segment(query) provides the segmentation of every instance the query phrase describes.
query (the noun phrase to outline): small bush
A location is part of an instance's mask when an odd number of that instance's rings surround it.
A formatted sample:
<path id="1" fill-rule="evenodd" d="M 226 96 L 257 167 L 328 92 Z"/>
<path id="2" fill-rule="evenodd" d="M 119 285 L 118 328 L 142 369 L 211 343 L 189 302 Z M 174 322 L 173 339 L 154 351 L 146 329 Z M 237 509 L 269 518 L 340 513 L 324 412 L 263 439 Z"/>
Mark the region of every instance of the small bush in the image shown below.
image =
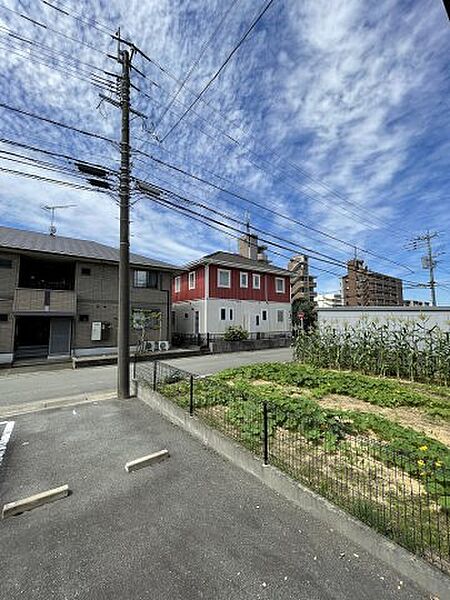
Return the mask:
<path id="1" fill-rule="evenodd" d="M 241 326 L 229 326 L 226 330 L 223 338 L 227 341 L 240 341 L 248 339 L 248 331 Z"/>

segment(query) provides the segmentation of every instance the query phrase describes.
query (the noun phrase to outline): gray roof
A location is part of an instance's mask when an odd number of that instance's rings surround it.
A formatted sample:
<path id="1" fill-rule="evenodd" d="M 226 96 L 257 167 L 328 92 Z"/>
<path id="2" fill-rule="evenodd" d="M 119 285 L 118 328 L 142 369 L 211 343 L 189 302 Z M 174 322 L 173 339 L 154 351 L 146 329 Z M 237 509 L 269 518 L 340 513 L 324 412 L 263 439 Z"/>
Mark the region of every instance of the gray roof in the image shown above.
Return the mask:
<path id="1" fill-rule="evenodd" d="M 18 229 L 0 226 L 0 248 L 54 254 L 89 260 L 112 262 L 119 263 L 119 250 L 94 241 L 57 236 Z M 148 267 L 171 271 L 182 271 L 182 268 L 157 260 L 130 253 L 130 263 L 135 266 Z"/>
<path id="2" fill-rule="evenodd" d="M 248 258 L 236 253 L 219 251 L 205 256 L 189 264 L 188 267 L 209 263 L 221 265 L 221 266 L 236 267 L 246 270 L 265 272 L 292 277 L 293 273 L 286 269 L 281 268 L 266 262 Z"/>

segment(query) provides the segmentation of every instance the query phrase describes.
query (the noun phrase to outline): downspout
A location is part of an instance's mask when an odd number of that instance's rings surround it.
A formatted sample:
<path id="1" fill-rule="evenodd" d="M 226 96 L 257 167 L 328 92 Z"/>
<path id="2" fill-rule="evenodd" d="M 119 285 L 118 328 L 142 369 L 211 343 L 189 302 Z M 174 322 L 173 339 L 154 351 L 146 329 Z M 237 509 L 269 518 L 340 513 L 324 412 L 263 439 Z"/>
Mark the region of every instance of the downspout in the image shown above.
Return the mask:
<path id="1" fill-rule="evenodd" d="M 209 263 L 205 263 L 205 286 L 204 301 L 205 299 L 204 306 L 204 332 L 207 337 L 208 331 L 208 299 L 210 294 L 209 275 Z"/>

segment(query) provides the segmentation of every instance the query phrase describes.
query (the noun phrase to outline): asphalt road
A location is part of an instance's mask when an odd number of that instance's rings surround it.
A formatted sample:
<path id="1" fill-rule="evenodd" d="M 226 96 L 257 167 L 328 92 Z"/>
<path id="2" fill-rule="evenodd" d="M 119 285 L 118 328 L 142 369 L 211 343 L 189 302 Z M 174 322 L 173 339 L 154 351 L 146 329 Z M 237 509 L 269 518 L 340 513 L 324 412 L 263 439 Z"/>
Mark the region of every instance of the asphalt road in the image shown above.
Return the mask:
<path id="1" fill-rule="evenodd" d="M 73 493 L 67 498 L 1 522 L 0 549 L 1 565 L 0 600 L 100 599 L 155 600 L 388 600 L 426 600 L 430 596 L 396 574 L 394 568 L 381 563 L 317 520 L 269 490 L 264 485 L 209 450 L 135 399 L 123 403 L 113 401 L 18 416 L 13 440 L 0 475 L 0 499 L 3 503 L 67 482 Z M 124 469 L 125 462 L 167 446 L 172 456 L 163 463 L 128 475 Z"/>
<path id="2" fill-rule="evenodd" d="M 69 368 L 50 370 L 37 370 L 33 371 L 17 369 L 0 370 L 0 415 L 3 407 L 76 395 L 114 390 L 116 385 L 116 365 L 74 369 Z M 292 352 L 290 348 L 277 349 L 252 352 L 231 353 L 187 358 L 174 359 L 167 362 L 199 374 L 206 374 L 218 371 L 230 367 L 259 362 L 292 360 Z"/>

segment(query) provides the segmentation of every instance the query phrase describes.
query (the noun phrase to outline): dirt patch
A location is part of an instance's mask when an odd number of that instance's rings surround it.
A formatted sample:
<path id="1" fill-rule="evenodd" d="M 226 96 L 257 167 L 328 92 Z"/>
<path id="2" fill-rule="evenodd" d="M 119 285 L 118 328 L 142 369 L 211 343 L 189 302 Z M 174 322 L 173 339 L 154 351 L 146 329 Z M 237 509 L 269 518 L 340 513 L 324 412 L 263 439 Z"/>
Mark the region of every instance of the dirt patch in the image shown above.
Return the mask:
<path id="1" fill-rule="evenodd" d="M 439 424 L 432 420 L 420 409 L 409 407 L 398 407 L 394 408 L 377 406 L 365 401 L 359 400 L 346 396 L 331 394 L 317 401 L 319 405 L 325 408 L 343 410 L 351 410 L 379 415 L 386 417 L 400 425 L 408 427 L 435 439 L 450 447 L 450 424 L 445 422 Z"/>

